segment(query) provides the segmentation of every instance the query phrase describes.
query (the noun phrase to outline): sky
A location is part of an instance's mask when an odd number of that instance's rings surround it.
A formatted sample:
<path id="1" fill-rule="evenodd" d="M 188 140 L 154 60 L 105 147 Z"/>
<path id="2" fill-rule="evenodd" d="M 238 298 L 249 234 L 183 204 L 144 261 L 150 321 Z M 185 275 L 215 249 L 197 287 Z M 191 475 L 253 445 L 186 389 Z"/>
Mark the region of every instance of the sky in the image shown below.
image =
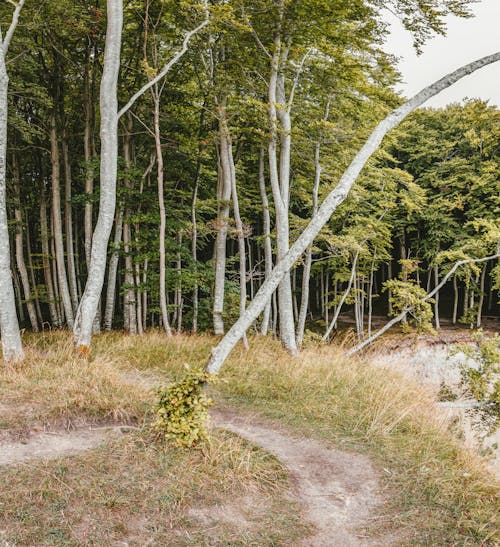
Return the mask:
<path id="1" fill-rule="evenodd" d="M 421 55 L 417 56 L 413 48 L 411 35 L 392 14 L 387 13 L 386 19 L 391 25 L 391 33 L 386 42 L 385 50 L 399 57 L 399 69 L 403 77 L 403 83 L 397 87 L 408 97 L 413 95 L 427 85 L 464 64 L 500 50 L 500 0 L 482 0 L 472 8 L 475 16 L 472 20 L 449 16 L 446 21 L 448 26 L 447 35 L 434 37 L 427 42 Z M 500 62 L 484 68 L 460 81 L 427 102 L 425 106 L 439 107 L 454 102 L 461 101 L 465 98 L 481 98 L 500 106 Z"/>

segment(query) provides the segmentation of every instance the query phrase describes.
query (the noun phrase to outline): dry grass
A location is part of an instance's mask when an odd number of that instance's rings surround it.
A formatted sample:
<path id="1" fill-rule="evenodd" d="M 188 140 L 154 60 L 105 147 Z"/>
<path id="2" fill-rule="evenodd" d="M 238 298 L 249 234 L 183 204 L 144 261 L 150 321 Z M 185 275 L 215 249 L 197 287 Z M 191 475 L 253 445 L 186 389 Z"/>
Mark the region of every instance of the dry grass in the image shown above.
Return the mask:
<path id="1" fill-rule="evenodd" d="M 290 545 L 309 531 L 303 523 L 299 508 L 287 498 L 287 479 L 282 467 L 274 458 L 229 434 L 217 431 L 209 444 L 195 450 L 168 448 L 165 452 L 135 433 L 79 456 L 21 466 L 3 471 L 0 477 L 0 544 L 4 538 L 8 545 L 93 546 L 118 545 L 140 546 L 151 545 L 242 545 Z"/>
<path id="2" fill-rule="evenodd" d="M 140 421 L 149 408 L 152 397 L 149 390 L 139 385 L 135 387 L 124 382 L 120 375 L 115 361 L 110 357 L 102 356 L 90 362 L 75 356 L 67 333 L 57 333 L 29 337 L 26 349 L 26 359 L 20 364 L 0 366 L 0 403 L 2 412 L 0 419 L 0 432 L 16 435 L 21 435 L 32 428 L 44 428 L 71 427 L 85 423 L 114 422 L 126 423 Z"/>

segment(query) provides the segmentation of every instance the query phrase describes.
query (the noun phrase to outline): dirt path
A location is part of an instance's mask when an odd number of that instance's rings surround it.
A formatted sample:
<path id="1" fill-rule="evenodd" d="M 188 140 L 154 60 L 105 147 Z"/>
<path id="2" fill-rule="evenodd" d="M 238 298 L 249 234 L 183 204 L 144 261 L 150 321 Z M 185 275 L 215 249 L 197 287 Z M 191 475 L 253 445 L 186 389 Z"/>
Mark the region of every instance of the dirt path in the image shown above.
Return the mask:
<path id="1" fill-rule="evenodd" d="M 263 423 L 260 418 L 253 416 L 242 416 L 227 410 L 215 410 L 211 412 L 214 425 L 232 432 L 273 454 L 286 466 L 292 479 L 294 493 L 304 507 L 306 516 L 316 527 L 317 533 L 305 541 L 304 546 L 325 547 L 336 546 L 343 547 L 369 545 L 389 545 L 393 543 L 390 538 L 373 540 L 360 535 L 362 528 L 367 525 L 374 516 L 374 511 L 382 502 L 377 474 L 369 459 L 358 454 L 331 449 L 311 439 L 295 438 L 288 433 Z"/>
<path id="2" fill-rule="evenodd" d="M 11 465 L 41 459 L 51 459 L 92 449 L 96 447 L 101 443 L 106 440 L 120 435 L 122 427 L 109 427 L 91 428 L 81 429 L 69 432 L 56 432 L 58 433 L 44 432 L 36 433 L 24 441 L 10 442 L 0 443 L 0 466 Z"/>
<path id="3" fill-rule="evenodd" d="M 304 506 L 305 516 L 316 526 L 316 533 L 301 544 L 305 547 L 349 547 L 371 545 L 392 545 L 401 543 L 390 537 L 373 539 L 363 536 L 363 529 L 375 521 L 383 502 L 377 473 L 367 456 L 326 447 L 317 441 L 305 438 L 297 438 L 284 429 L 265 421 L 257 415 L 244 415 L 228 409 L 216 409 L 211 411 L 212 425 L 232 432 L 276 456 L 286 467 L 292 480 L 293 495 Z M 24 442 L 0 443 L 0 465 L 11 465 L 38 459 L 54 458 L 95 448 L 104 441 L 121 434 L 127 427 L 114 426 L 82 429 L 67 433 L 36 433 Z M 142 377 L 140 381 L 152 388 L 159 383 L 157 378 Z M 123 380 L 136 382 L 139 378 L 126 375 Z"/>

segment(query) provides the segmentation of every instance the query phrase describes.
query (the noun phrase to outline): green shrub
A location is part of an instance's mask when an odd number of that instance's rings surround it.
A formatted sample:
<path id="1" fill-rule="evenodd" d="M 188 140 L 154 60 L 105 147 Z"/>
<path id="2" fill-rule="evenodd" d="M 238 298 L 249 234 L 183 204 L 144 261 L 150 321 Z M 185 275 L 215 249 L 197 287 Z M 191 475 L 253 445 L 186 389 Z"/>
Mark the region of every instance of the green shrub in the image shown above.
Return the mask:
<path id="1" fill-rule="evenodd" d="M 213 405 L 213 401 L 203 393 L 203 386 L 213 377 L 209 373 L 202 369 L 185 366 L 186 372 L 183 379 L 158 389 L 159 400 L 156 405 L 156 420 L 153 427 L 167 440 L 173 441 L 176 445 L 190 447 L 195 445 L 207 437 L 208 408 Z"/>

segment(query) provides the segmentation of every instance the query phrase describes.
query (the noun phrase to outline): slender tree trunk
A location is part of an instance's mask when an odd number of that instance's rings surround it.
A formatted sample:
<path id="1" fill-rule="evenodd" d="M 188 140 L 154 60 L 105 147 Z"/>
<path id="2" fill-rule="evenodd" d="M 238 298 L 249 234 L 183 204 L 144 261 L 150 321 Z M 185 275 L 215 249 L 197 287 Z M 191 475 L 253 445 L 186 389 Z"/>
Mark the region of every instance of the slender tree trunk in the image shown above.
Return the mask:
<path id="1" fill-rule="evenodd" d="M 52 206 L 53 232 L 58 280 L 59 289 L 67 324 L 69 328 L 73 328 L 73 311 L 67 276 L 64 253 L 64 245 L 62 227 L 60 185 L 60 170 L 59 151 L 56 126 L 56 119 L 55 112 L 52 112 L 51 117 L 50 135 L 51 151 L 52 177 Z"/>
<path id="2" fill-rule="evenodd" d="M 302 344 L 309 301 L 309 293 L 310 277 L 312 262 L 312 245 L 310 245 L 306 251 L 303 274 L 301 303 L 297 329 L 297 343 L 300 348 Z M 316 215 L 318 208 L 318 202 L 319 188 L 321 177 L 320 150 L 321 144 L 317 143 L 315 147 L 314 157 L 315 169 L 315 173 L 312 198 L 313 204 L 312 216 Z M 327 105 L 327 111 L 325 115 L 325 121 L 328 117 L 329 105 Z"/>
<path id="3" fill-rule="evenodd" d="M 123 225 L 123 236 L 125 259 L 125 284 L 124 299 L 125 319 L 125 329 L 134 337 L 137 333 L 137 313 L 135 293 L 134 270 L 131 245 L 132 239 L 130 221 L 130 210 L 127 203 L 125 210 Z M 125 134 L 123 152 L 124 150 L 124 160 L 126 169 L 130 169 L 132 165 L 131 150 L 131 133 L 133 129 L 132 116 L 128 112 L 125 127 Z M 130 192 L 132 185 L 129 176 L 126 176 L 124 184 L 126 189 Z M 127 196 L 127 202 L 131 199 Z"/>
<path id="4" fill-rule="evenodd" d="M 215 334 L 224 334 L 224 328 L 223 315 L 224 309 L 225 281 L 226 257 L 226 247 L 228 227 L 229 207 L 229 201 L 231 197 L 231 171 L 229 167 L 229 159 L 224 156 L 223 146 L 219 146 L 218 169 L 218 197 L 217 232 L 215 246 L 215 279 L 213 303 L 213 325 Z M 219 140 L 221 145 L 224 138 L 220 127 L 219 130 Z M 224 108 L 224 104 L 218 109 Z"/>
<path id="5" fill-rule="evenodd" d="M 73 312 L 76 312 L 78 305 L 78 295 L 76 274 L 73 229 L 72 200 L 72 185 L 71 166 L 69 156 L 67 130 L 64 126 L 62 134 L 62 153 L 64 169 L 65 183 L 65 221 L 66 243 L 66 250 L 68 270 L 70 294 Z"/>
<path id="6" fill-rule="evenodd" d="M 350 291 L 355 280 L 356 274 L 357 261 L 359 256 L 359 252 L 356 252 L 351 269 L 351 273 L 347 287 L 343 294 L 339 303 L 336 308 L 334 315 L 323 337 L 323 341 L 328 340 L 331 333 L 336 324 L 341 311 L 343 305 Z"/>
<path id="7" fill-rule="evenodd" d="M 13 161 L 12 165 L 13 173 L 13 180 L 16 197 L 15 216 L 16 225 L 15 236 L 16 262 L 20 277 L 24 295 L 24 299 L 27 307 L 28 314 L 33 331 L 38 332 L 39 329 L 36 310 L 32 295 L 28 274 L 24 257 L 23 244 L 23 221 L 20 206 L 20 178 L 17 154 L 14 152 L 12 156 Z"/>
<path id="8" fill-rule="evenodd" d="M 480 279 L 479 297 L 477 317 L 476 326 L 478 329 L 481 325 L 482 317 L 482 311 L 484 302 L 485 288 L 485 280 L 487 265 L 485 264 L 482 269 Z"/>
<path id="9" fill-rule="evenodd" d="M 122 238 L 123 224 L 123 218 L 124 214 L 123 205 L 120 206 L 116 214 L 114 239 L 112 245 L 112 253 L 109 261 L 108 278 L 106 297 L 106 302 L 104 314 L 104 330 L 109 332 L 112 328 L 115 303 L 116 286 L 120 246 Z"/>
<path id="10" fill-rule="evenodd" d="M 459 300 L 459 296 L 458 285 L 457 276 L 454 276 L 453 280 L 454 296 L 453 312 L 452 319 L 452 324 L 455 325 L 457 321 L 458 306 Z"/>
<path id="11" fill-rule="evenodd" d="M 85 191 L 86 197 L 84 215 L 84 246 L 87 271 L 90 269 L 93 225 L 93 206 L 92 197 L 94 189 L 94 175 L 92 163 L 93 153 L 92 139 L 93 131 L 93 105 L 89 74 L 89 68 L 86 66 L 84 78 L 84 87 L 83 94 L 85 118 L 84 135 L 85 182 Z"/>
<path id="12" fill-rule="evenodd" d="M 439 291 L 437 291 L 435 295 L 434 312 L 435 310 L 435 326 L 438 331 L 440 328 L 439 305 Z M 439 269 L 437 265 L 434 268 L 435 286 L 439 286 Z"/>
<path id="13" fill-rule="evenodd" d="M 123 12 L 122 0 L 107 0 L 107 25 L 103 73 L 101 81 L 100 106 L 101 116 L 101 156 L 100 179 L 100 200 L 99 213 L 92 240 L 90 267 L 86 285 L 77 313 L 74 330 L 75 345 L 82 354 L 86 355 L 89 351 L 92 332 L 92 327 L 98 308 L 104 280 L 107 255 L 107 248 L 115 214 L 118 143 L 117 124 L 118 120 L 117 83 L 120 64 L 120 55 Z"/>
<path id="14" fill-rule="evenodd" d="M 51 323 L 58 329 L 61 325 L 61 319 L 56 305 L 55 294 L 50 261 L 51 257 L 49 241 L 49 229 L 47 215 L 46 193 L 44 183 L 44 182 L 41 183 L 40 216 L 40 230 L 42 254 L 42 261 L 50 315 Z"/>
<path id="15" fill-rule="evenodd" d="M 220 110 L 221 136 L 220 142 L 221 158 L 221 162 L 223 166 L 223 170 L 228 169 L 229 173 L 233 203 L 233 209 L 238 241 L 239 265 L 240 293 L 240 298 L 239 307 L 240 315 L 243 314 L 246 308 L 247 293 L 246 278 L 246 254 L 244 228 L 241 220 L 237 190 L 235 168 L 232 150 L 232 145 L 227 124 L 225 108 Z M 244 333 L 242 338 L 245 349 L 249 349 L 246 333 Z"/>
<path id="16" fill-rule="evenodd" d="M 166 218 L 164 194 L 164 176 L 163 155 L 161 146 L 160 123 L 160 99 L 158 87 L 156 84 L 153 89 L 154 119 L 154 131 L 156 152 L 157 164 L 157 175 L 158 197 L 160 216 L 159 239 L 160 269 L 159 297 L 163 326 L 168 336 L 172 335 L 168 314 L 166 287 L 166 251 L 165 247 L 166 227 Z"/>
<path id="17" fill-rule="evenodd" d="M 271 238 L 271 224 L 268 198 L 266 189 L 265 174 L 265 151 L 264 146 L 261 146 L 259 156 L 259 186 L 262 203 L 263 215 L 264 250 L 265 274 L 265 279 L 271 273 L 273 265 Z M 266 335 L 269 328 L 269 323 L 271 311 L 271 297 L 267 303 L 264 309 L 261 327 L 260 331 L 262 335 Z"/>
<path id="18" fill-rule="evenodd" d="M 35 270 L 33 262 L 33 256 L 30 233 L 30 221 L 28 213 L 28 209 L 25 209 L 26 227 L 27 254 L 28 258 L 28 268 L 30 277 L 31 285 L 33 288 L 34 300 L 38 321 L 39 323 L 43 325 L 43 317 L 40 304 L 39 294 L 35 277 Z"/>

